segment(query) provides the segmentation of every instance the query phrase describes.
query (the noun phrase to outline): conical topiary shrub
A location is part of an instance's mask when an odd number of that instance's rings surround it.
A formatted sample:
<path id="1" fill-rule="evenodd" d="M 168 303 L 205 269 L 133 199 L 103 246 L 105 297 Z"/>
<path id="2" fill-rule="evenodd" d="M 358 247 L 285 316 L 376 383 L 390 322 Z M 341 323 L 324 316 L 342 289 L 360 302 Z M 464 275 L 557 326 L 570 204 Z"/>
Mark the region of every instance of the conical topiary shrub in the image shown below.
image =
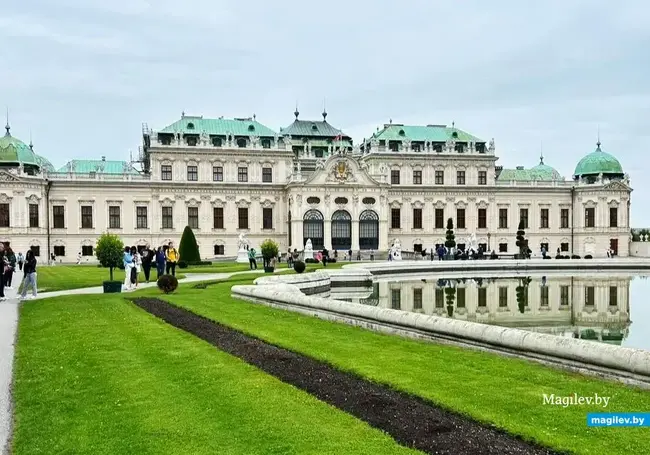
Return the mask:
<path id="1" fill-rule="evenodd" d="M 186 226 L 183 232 L 180 243 L 179 248 L 180 260 L 188 264 L 192 264 L 199 263 L 201 259 L 199 250 L 195 236 L 192 230 L 189 226 Z"/>

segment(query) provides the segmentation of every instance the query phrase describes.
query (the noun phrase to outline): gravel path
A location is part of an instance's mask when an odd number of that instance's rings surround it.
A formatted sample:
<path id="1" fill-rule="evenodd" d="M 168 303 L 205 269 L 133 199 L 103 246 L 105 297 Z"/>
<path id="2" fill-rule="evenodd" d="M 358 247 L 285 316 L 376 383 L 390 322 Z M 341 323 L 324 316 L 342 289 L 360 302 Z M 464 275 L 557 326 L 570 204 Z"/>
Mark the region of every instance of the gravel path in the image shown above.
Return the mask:
<path id="1" fill-rule="evenodd" d="M 0 302 L 0 453 L 4 454 L 8 452 L 8 442 L 10 437 L 12 420 L 11 415 L 11 392 L 12 372 L 14 352 L 14 346 L 18 317 L 18 301 L 14 298 L 10 300 Z M 15 291 L 7 290 L 6 293 L 7 297 L 15 297 Z"/>

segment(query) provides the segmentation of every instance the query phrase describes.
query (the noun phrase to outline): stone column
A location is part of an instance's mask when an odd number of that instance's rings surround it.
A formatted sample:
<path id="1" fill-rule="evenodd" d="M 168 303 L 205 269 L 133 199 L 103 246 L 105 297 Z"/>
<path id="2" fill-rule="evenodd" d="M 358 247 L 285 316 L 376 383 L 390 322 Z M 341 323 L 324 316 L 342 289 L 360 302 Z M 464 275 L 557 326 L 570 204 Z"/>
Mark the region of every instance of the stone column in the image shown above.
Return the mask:
<path id="1" fill-rule="evenodd" d="M 332 249 L 331 232 L 331 219 L 327 216 L 324 221 L 324 240 L 323 238 L 324 247 L 328 249 Z"/>
<path id="2" fill-rule="evenodd" d="M 292 235 L 292 245 L 290 245 L 291 250 L 296 249 L 300 251 L 304 248 L 303 239 L 303 222 L 302 218 L 298 219 L 292 219 L 291 223 Z"/>
<path id="3" fill-rule="evenodd" d="M 360 249 L 359 240 L 359 220 L 357 219 L 353 219 L 351 225 L 351 243 L 353 252 L 355 252 L 354 254 Z"/>

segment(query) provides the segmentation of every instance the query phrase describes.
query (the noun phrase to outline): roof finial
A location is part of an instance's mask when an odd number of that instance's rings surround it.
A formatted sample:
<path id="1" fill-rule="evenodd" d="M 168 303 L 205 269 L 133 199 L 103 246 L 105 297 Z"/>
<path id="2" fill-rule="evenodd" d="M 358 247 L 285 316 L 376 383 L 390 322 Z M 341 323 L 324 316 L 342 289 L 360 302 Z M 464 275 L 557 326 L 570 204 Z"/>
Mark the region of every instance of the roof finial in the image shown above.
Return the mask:
<path id="1" fill-rule="evenodd" d="M 543 143 L 544 142 L 540 141 L 540 165 L 542 165 L 544 164 L 543 147 Z"/>
<path id="2" fill-rule="evenodd" d="M 299 116 L 298 103 L 296 100 L 296 107 L 294 113 L 295 118 L 298 119 Z"/>
<path id="3" fill-rule="evenodd" d="M 30 138 L 29 147 L 33 152 L 33 148 L 32 133 L 31 128 L 30 131 Z"/>
<path id="4" fill-rule="evenodd" d="M 597 147 L 599 150 L 601 145 L 600 136 L 600 128 L 598 125 L 597 134 Z"/>
<path id="5" fill-rule="evenodd" d="M 393 122 L 392 118 L 389 118 L 389 124 L 392 124 Z"/>
<path id="6" fill-rule="evenodd" d="M 7 105 L 6 110 L 6 125 L 5 127 L 6 131 L 5 136 L 10 136 L 10 132 L 9 117 L 9 110 Z"/>
<path id="7" fill-rule="evenodd" d="M 185 116 L 185 111 L 183 110 L 181 114 L 181 117 L 184 118 Z"/>
<path id="8" fill-rule="evenodd" d="M 455 123 L 456 122 L 452 121 L 452 129 L 455 129 Z"/>
<path id="9" fill-rule="evenodd" d="M 256 115 L 257 114 L 253 113 L 253 121 L 256 121 Z"/>

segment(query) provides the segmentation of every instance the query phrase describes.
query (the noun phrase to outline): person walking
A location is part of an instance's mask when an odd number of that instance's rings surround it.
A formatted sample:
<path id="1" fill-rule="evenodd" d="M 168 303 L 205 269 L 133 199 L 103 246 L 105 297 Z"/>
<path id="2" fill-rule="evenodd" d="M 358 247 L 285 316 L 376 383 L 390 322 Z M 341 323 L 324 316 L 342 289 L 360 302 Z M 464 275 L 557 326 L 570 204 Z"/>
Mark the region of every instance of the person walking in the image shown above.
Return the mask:
<path id="1" fill-rule="evenodd" d="M 4 291 L 5 285 L 4 278 L 5 274 L 5 270 L 8 265 L 5 252 L 5 247 L 4 243 L 0 242 L 0 301 L 6 300 Z"/>
<path id="2" fill-rule="evenodd" d="M 133 257 L 134 271 L 132 271 L 132 283 L 136 289 L 139 283 L 139 274 L 141 270 L 142 262 L 140 254 L 135 246 L 131 246 L 131 254 Z"/>
<path id="3" fill-rule="evenodd" d="M 31 249 L 27 251 L 25 259 L 24 276 L 22 283 L 21 301 L 27 299 L 27 292 L 29 287 L 32 286 L 32 299 L 37 297 L 37 281 L 36 267 L 37 261 L 32 250 Z"/>
<path id="4" fill-rule="evenodd" d="M 175 276 L 175 269 L 177 264 L 180 259 L 180 256 L 177 250 L 173 247 L 173 242 L 169 242 L 168 247 L 166 253 L 166 273 Z"/>
<path id="5" fill-rule="evenodd" d="M 165 253 L 163 249 L 163 247 L 158 247 L 155 258 L 157 271 L 157 279 L 158 279 L 165 274 L 166 258 Z"/>
<path id="6" fill-rule="evenodd" d="M 152 262 L 155 258 L 154 257 L 154 253 L 150 247 L 147 243 L 145 247 L 142 251 L 141 255 L 142 265 L 142 269 L 144 273 L 144 276 L 146 283 L 149 283 L 150 278 L 150 274 Z"/>
<path id="7" fill-rule="evenodd" d="M 8 289 L 12 289 L 12 285 L 13 275 L 15 270 L 16 264 L 16 257 L 11 247 L 5 247 L 5 254 L 8 266 L 5 270 L 5 285 Z"/>
<path id="8" fill-rule="evenodd" d="M 23 268 L 23 264 L 25 260 L 22 253 L 20 251 L 17 257 L 17 261 L 19 268 L 19 269 L 21 272 Z"/>
<path id="9" fill-rule="evenodd" d="M 123 262 L 124 266 L 125 274 L 124 286 L 127 291 L 132 289 L 131 276 L 131 272 L 134 266 L 130 248 L 127 246 L 124 251 L 123 258 Z"/>
<path id="10" fill-rule="evenodd" d="M 257 269 L 256 258 L 256 252 L 254 248 L 250 248 L 248 253 L 250 270 Z"/>

